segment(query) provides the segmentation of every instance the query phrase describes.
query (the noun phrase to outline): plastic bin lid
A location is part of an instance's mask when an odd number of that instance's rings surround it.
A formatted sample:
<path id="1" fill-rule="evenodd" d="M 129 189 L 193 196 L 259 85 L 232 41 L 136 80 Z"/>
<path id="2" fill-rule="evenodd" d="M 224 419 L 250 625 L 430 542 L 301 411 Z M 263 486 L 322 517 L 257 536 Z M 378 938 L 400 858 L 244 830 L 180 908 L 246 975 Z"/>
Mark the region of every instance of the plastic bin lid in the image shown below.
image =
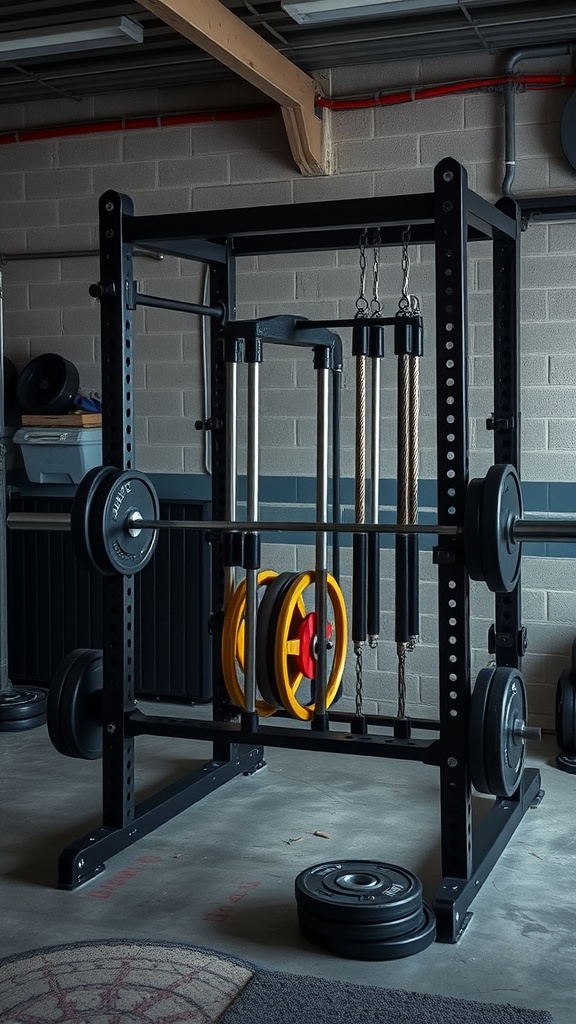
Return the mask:
<path id="1" fill-rule="evenodd" d="M 84 428 L 68 429 L 55 427 L 51 428 L 35 428 L 25 427 L 20 429 L 14 434 L 13 441 L 18 444 L 23 445 L 29 444 L 34 445 L 86 445 L 95 444 L 102 445 L 102 428 Z"/>

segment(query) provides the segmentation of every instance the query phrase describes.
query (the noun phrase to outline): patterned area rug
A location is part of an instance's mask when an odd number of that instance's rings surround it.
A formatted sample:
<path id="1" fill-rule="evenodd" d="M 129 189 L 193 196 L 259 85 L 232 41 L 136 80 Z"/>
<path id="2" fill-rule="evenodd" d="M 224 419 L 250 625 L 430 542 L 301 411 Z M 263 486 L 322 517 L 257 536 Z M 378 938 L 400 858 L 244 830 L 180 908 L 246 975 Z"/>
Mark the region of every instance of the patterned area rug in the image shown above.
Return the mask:
<path id="1" fill-rule="evenodd" d="M 106 940 L 40 949 L 0 961 L 0 1021 L 4 1024 L 463 1024 L 553 1024 L 550 1014 L 506 1005 L 488 1004 L 358 985 L 270 971 L 211 950 L 168 943 Z"/>

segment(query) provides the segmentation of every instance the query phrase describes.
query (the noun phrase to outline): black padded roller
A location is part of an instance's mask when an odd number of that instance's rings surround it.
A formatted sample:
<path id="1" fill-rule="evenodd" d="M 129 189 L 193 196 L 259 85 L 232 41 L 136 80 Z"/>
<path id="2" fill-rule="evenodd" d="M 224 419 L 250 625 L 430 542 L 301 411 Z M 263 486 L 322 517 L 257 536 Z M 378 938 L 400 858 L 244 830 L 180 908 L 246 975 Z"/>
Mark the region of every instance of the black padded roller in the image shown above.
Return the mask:
<path id="1" fill-rule="evenodd" d="M 368 538 L 368 560 L 367 583 L 367 632 L 368 636 L 378 636 L 380 631 L 380 535 L 371 533 Z"/>
<path id="2" fill-rule="evenodd" d="M 410 636 L 415 637 L 419 635 L 419 538 L 417 534 L 413 534 L 407 537 L 408 543 L 408 627 Z"/>
<path id="3" fill-rule="evenodd" d="M 367 558 L 368 552 L 367 535 L 359 533 L 353 536 L 353 569 L 352 592 L 352 641 L 357 642 L 365 642 L 367 633 L 367 606 L 366 602 L 367 588 Z"/>
<path id="4" fill-rule="evenodd" d="M 409 548 L 407 535 L 397 535 L 395 547 L 395 579 L 396 583 L 395 596 L 395 639 L 397 643 L 408 643 L 410 637 L 409 624 Z"/>

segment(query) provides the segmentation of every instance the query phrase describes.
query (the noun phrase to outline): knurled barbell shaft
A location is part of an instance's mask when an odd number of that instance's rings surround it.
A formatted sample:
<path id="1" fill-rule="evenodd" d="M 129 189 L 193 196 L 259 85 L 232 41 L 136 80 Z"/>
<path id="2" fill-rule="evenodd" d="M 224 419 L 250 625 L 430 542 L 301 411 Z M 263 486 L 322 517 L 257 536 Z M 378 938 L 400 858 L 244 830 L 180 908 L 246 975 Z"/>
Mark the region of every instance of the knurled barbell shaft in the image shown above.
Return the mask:
<path id="1" fill-rule="evenodd" d="M 457 526 L 421 523 L 413 524 L 337 523 L 250 521 L 194 521 L 130 519 L 127 524 L 128 529 L 167 529 L 204 531 L 277 532 L 309 533 L 314 532 L 349 534 L 360 533 L 402 534 L 418 534 L 444 536 L 456 536 L 462 534 L 462 528 Z M 517 519 L 512 524 L 512 538 L 518 542 L 549 542 L 576 541 L 576 519 L 555 520 Z M 7 527 L 17 530 L 70 531 L 71 516 L 67 513 L 28 513 L 14 512 L 7 515 Z"/>

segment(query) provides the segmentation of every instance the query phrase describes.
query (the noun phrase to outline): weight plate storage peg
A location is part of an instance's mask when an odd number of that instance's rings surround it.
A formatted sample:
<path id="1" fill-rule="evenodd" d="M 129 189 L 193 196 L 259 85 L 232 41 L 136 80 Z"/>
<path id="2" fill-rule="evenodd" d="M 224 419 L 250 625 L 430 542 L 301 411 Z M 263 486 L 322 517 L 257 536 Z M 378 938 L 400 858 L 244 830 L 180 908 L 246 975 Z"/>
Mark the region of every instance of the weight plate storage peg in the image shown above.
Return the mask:
<path id="1" fill-rule="evenodd" d="M 59 666 L 51 682 L 48 698 L 48 732 L 53 745 L 62 755 L 90 760 L 101 758 L 103 745 L 102 724 L 102 697 L 103 691 L 102 668 L 102 651 L 82 648 L 72 651 Z"/>
<path id="2" fill-rule="evenodd" d="M 9 688 L 0 692 L 0 732 L 10 732 L 27 730 L 44 724 L 47 719 L 47 695 L 46 690 L 31 686 L 10 686 Z"/>

